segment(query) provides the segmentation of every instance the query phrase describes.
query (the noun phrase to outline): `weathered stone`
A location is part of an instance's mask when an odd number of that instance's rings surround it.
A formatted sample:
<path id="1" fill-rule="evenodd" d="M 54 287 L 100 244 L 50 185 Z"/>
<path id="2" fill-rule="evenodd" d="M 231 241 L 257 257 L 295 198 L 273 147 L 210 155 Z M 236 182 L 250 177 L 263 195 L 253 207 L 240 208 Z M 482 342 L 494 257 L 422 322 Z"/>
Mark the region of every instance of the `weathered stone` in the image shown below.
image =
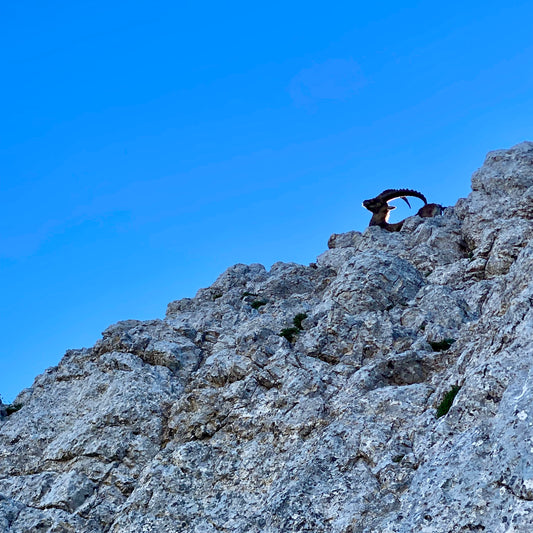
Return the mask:
<path id="1" fill-rule="evenodd" d="M 483 167 L 473 174 L 471 195 L 434 218 L 408 217 L 399 233 L 389 233 L 378 227 L 332 235 L 326 251 L 310 266 L 276 262 L 268 272 L 262 265 L 236 265 L 223 272 L 211 287 L 199 290 L 196 297 L 169 303 L 165 320 L 124 321 L 108 328 L 94 348 L 68 351 L 58 366 L 48 370 L 10 406 L 0 405 L 0 530 L 10 533 L 29 532 L 255 532 L 304 531 L 342 533 L 385 533 L 485 531 L 493 533 L 529 533 L 533 519 L 533 211 L 533 143 L 523 143 L 513 148 L 489 153 Z M 436 412 L 451 390 L 458 393 L 442 417 Z"/>

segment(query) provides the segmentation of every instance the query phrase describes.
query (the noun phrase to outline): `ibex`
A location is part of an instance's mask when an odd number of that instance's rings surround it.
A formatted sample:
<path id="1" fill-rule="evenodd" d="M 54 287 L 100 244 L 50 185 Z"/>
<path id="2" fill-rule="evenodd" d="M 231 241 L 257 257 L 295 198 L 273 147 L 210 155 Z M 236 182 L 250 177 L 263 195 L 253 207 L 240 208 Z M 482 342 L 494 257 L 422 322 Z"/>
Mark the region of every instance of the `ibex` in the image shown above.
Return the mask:
<path id="1" fill-rule="evenodd" d="M 405 221 L 405 219 L 397 223 L 389 223 L 388 219 L 391 210 L 396 208 L 387 203 L 393 200 L 401 198 L 410 206 L 407 196 L 417 197 L 423 201 L 425 205 L 417 212 L 417 215 L 423 217 L 433 217 L 442 214 L 443 210 L 442 206 L 438 204 L 428 204 L 424 195 L 416 191 L 408 189 L 387 189 L 374 198 L 364 201 L 362 205 L 367 209 L 373 213 L 369 226 L 379 226 L 384 229 L 391 232 L 400 231 Z"/>

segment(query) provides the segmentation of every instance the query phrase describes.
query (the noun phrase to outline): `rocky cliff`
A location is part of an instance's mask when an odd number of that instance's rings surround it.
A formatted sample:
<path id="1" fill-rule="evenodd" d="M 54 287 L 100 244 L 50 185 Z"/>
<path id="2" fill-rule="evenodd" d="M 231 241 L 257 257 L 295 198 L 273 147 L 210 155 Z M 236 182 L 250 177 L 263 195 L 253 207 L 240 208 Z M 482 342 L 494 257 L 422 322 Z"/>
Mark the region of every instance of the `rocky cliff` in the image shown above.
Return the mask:
<path id="1" fill-rule="evenodd" d="M 171 302 L 164 320 L 121 322 L 108 328 L 94 348 L 68 351 L 58 366 L 48 370 L 14 401 L 20 409 L 2 409 L 0 425 L 0 530 L 6 532 L 345 532 L 532 532 L 533 523 L 533 143 L 523 143 L 509 150 L 493 151 L 472 178 L 472 193 L 435 219 L 409 218 L 400 233 L 389 233 L 377 227 L 331 236 L 328 249 L 311 266 L 277 263 L 267 272 L 262 265 L 234 265 L 194 298 Z"/>

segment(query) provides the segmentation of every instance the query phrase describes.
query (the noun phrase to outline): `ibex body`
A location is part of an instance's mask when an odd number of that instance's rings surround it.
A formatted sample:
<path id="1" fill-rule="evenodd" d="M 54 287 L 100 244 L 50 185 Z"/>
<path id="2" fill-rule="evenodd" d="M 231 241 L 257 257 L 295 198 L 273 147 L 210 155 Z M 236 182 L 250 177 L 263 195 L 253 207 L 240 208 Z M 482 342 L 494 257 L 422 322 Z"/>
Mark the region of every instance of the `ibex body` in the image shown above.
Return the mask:
<path id="1" fill-rule="evenodd" d="M 391 200 L 401 198 L 410 206 L 407 196 L 415 197 L 421 199 L 425 205 L 418 211 L 417 215 L 424 217 L 432 217 L 442 214 L 443 208 L 440 204 L 428 204 L 424 195 L 416 191 L 408 189 L 387 189 L 376 197 L 363 202 L 364 207 L 373 213 L 369 226 L 379 226 L 388 231 L 393 232 L 400 231 L 405 221 L 390 224 L 388 221 L 390 213 L 395 207 L 388 204 Z"/>
<path id="2" fill-rule="evenodd" d="M 416 215 L 428 218 L 437 216 L 442 215 L 444 209 L 442 205 L 434 203 L 430 203 L 432 204 L 427 204 L 420 208 Z"/>

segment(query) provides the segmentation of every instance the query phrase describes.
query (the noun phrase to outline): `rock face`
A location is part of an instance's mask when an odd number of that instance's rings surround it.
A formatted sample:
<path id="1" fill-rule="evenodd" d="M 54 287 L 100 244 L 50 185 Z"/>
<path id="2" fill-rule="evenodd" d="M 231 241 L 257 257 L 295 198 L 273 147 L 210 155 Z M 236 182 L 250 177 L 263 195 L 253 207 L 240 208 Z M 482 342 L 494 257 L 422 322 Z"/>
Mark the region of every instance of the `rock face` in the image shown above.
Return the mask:
<path id="1" fill-rule="evenodd" d="M 15 400 L 19 410 L 0 408 L 0 532 L 256 532 L 439 533 L 478 531 L 494 533 L 533 532 L 533 143 L 522 143 L 509 150 L 492 151 L 472 179 L 472 193 L 436 218 L 410 217 L 398 234 L 375 227 L 330 237 L 329 248 L 311 266 L 277 263 L 268 271 L 261 265 L 234 265 L 194 298 L 171 302 L 164 320 L 121 322 L 107 329 L 94 348 L 69 351 L 57 367 L 49 369 Z M 446 396 L 451 409 L 440 406 Z"/>

